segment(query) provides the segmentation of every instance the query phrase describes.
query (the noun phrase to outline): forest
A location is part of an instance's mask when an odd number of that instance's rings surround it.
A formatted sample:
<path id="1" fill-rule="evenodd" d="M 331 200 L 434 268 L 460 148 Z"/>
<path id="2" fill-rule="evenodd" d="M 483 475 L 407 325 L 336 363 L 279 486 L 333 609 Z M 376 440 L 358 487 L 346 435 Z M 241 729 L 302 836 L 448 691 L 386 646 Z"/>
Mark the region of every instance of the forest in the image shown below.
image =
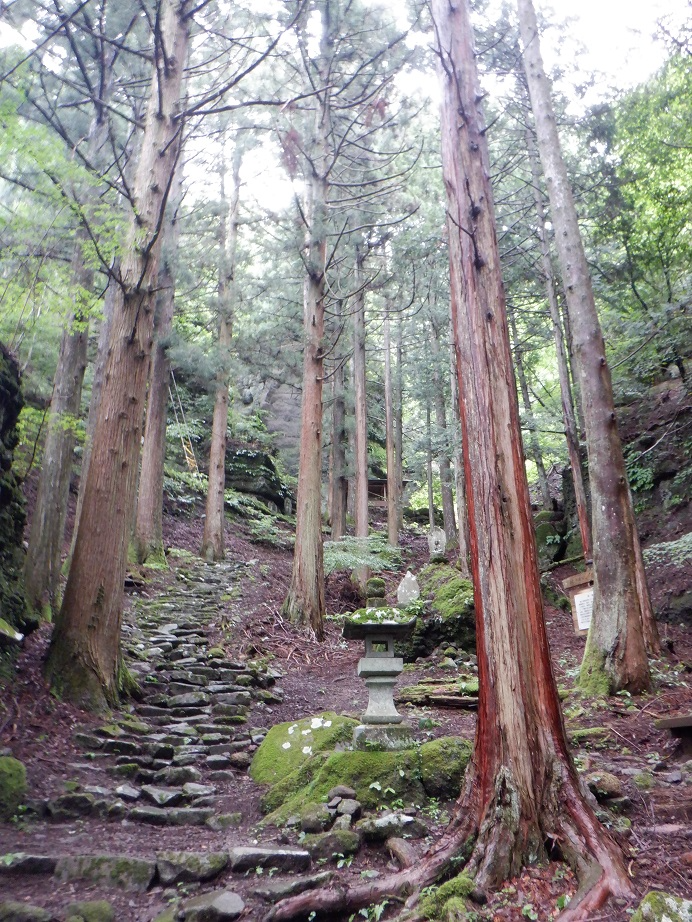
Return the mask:
<path id="1" fill-rule="evenodd" d="M 586 69 L 562 14 L 523 0 L 11 0 L 0 5 L 0 918 L 22 922 L 357 920 L 682 922 L 692 918 L 692 336 L 692 5 L 678 0 L 654 24 L 658 68 L 618 87 Z"/>

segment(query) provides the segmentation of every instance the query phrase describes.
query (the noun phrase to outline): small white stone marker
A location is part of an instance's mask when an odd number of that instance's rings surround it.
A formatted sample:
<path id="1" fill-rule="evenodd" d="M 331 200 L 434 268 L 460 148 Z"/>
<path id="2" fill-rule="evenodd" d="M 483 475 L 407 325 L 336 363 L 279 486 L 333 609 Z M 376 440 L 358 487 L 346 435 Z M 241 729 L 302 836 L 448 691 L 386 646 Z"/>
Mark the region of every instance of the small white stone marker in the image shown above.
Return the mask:
<path id="1" fill-rule="evenodd" d="M 399 585 L 397 591 L 397 601 L 400 606 L 404 608 L 416 600 L 420 597 L 420 588 L 417 579 L 409 569 Z"/>
<path id="2" fill-rule="evenodd" d="M 437 527 L 431 529 L 428 537 L 429 551 L 431 557 L 440 556 L 445 553 L 446 545 L 446 537 L 444 529 Z"/>

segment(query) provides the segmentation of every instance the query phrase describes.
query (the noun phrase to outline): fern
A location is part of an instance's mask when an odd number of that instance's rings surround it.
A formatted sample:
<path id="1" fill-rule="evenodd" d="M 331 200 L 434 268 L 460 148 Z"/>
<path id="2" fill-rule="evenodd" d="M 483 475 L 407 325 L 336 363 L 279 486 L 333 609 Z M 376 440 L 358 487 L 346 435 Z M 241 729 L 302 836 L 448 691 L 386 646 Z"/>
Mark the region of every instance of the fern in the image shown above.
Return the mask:
<path id="1" fill-rule="evenodd" d="M 386 538 L 381 535 L 375 534 L 364 538 L 358 538 L 347 536 L 336 541 L 328 541 L 324 543 L 324 570 L 326 575 L 341 570 L 350 571 L 367 567 L 370 571 L 378 572 L 385 570 L 395 570 L 401 568 L 402 558 L 400 550 L 388 544 Z"/>

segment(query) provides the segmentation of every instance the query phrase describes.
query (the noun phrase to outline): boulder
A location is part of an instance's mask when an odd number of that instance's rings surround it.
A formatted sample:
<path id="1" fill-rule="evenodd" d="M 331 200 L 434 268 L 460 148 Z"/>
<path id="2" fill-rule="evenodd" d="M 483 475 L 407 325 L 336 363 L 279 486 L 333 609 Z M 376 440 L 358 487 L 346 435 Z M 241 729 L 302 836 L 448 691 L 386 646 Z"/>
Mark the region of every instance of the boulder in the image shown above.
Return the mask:
<path id="1" fill-rule="evenodd" d="M 421 748 L 421 779 L 426 794 L 430 797 L 435 797 L 441 800 L 452 800 L 458 797 L 461 787 L 461 782 L 473 750 L 472 743 L 459 737 L 444 737 L 424 743 Z"/>
<path id="2" fill-rule="evenodd" d="M 307 717 L 298 721 L 279 724 L 271 728 L 254 756 L 248 772 L 255 782 L 272 784 L 289 775 L 301 766 L 314 754 L 335 748 L 338 743 L 350 743 L 354 728 L 358 725 L 358 721 L 338 715 L 332 712 L 326 712 L 312 717 Z"/>
<path id="3" fill-rule="evenodd" d="M 354 854 L 359 850 L 361 843 L 361 838 L 359 834 L 349 829 L 333 829 L 332 831 L 305 836 L 302 843 L 308 850 L 312 858 L 317 861 L 335 861 L 347 856 Z"/>
<path id="4" fill-rule="evenodd" d="M 23 802 L 27 792 L 26 771 L 22 762 L 10 756 L 0 756 L 0 821 L 9 820 L 16 812 L 18 808 Z"/>
<path id="5" fill-rule="evenodd" d="M 13 901 L 0 902 L 0 922 L 52 922 L 54 917 L 51 913 L 43 908 Z"/>
<path id="6" fill-rule="evenodd" d="M 231 870 L 239 872 L 253 870 L 258 867 L 278 870 L 286 872 L 308 870 L 311 860 L 309 852 L 303 849 L 254 847 L 239 846 L 229 849 L 229 855 Z"/>
<path id="7" fill-rule="evenodd" d="M 679 897 L 670 895 L 662 891 L 653 891 L 648 893 L 632 916 L 630 922 L 692 922 L 692 901 Z"/>
<path id="8" fill-rule="evenodd" d="M 452 644 L 465 650 L 475 650 L 475 615 L 472 583 L 462 577 L 455 567 L 447 563 L 430 563 L 421 570 L 418 578 L 421 590 L 421 600 L 427 600 L 425 613 L 419 616 L 411 639 L 398 646 L 405 660 L 410 662 L 421 656 L 427 656 L 441 644 Z"/>
<path id="9" fill-rule="evenodd" d="M 331 826 L 333 819 L 333 814 L 324 803 L 308 803 L 303 808 L 300 815 L 300 826 L 302 831 L 308 833 L 319 833 L 324 831 Z"/>
<path id="10" fill-rule="evenodd" d="M 85 880 L 130 891 L 143 891 L 148 889 L 154 877 L 156 866 L 154 862 L 125 856 L 92 855 L 94 856 L 70 856 L 59 858 L 54 875 L 61 882 L 72 880 Z"/>
<path id="11" fill-rule="evenodd" d="M 100 922 L 115 922 L 115 913 L 110 903 L 105 900 L 99 900 L 95 901 L 80 901 L 69 904 L 66 910 L 66 922 Z"/>
<path id="12" fill-rule="evenodd" d="M 193 852 L 165 851 L 157 854 L 156 862 L 160 881 L 165 886 L 169 886 L 184 882 L 201 882 L 210 880 L 217 876 L 224 870 L 228 863 L 228 854 L 224 852 Z"/>
<path id="13" fill-rule="evenodd" d="M 228 922 L 237 918 L 242 914 L 245 908 L 244 902 L 240 896 L 232 891 L 224 890 L 198 896 L 184 903 L 183 907 L 178 911 L 177 918 L 184 922 Z"/>
<path id="14" fill-rule="evenodd" d="M 368 817 L 359 821 L 356 825 L 356 830 L 367 842 L 374 843 L 384 842 L 391 837 L 421 838 L 428 834 L 428 830 L 424 823 L 415 817 L 397 812 L 391 812 Z"/>

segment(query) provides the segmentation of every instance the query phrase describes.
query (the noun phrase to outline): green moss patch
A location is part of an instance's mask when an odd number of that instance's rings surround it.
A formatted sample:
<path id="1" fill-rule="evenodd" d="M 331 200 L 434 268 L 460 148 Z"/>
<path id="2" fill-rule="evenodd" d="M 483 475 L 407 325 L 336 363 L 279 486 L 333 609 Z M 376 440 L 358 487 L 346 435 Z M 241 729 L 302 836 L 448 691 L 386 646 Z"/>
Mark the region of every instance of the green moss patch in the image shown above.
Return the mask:
<path id="1" fill-rule="evenodd" d="M 12 817 L 23 802 L 27 792 L 26 771 L 22 762 L 9 756 L 2 756 L 0 760 L 0 820 L 8 820 Z"/>
<path id="2" fill-rule="evenodd" d="M 472 582 L 462 577 L 455 567 L 447 563 L 430 563 L 417 575 L 421 591 L 421 600 L 427 600 L 427 612 L 418 619 L 412 639 L 401 647 L 404 657 L 410 661 L 419 656 L 428 656 L 439 644 L 446 643 L 468 650 L 475 650 L 475 617 Z"/>
<path id="3" fill-rule="evenodd" d="M 330 790 L 339 785 L 346 785 L 356 790 L 356 798 L 365 809 L 376 809 L 382 806 L 391 806 L 396 802 L 421 805 L 430 797 L 452 799 L 458 795 L 464 773 L 472 752 L 472 743 L 453 736 L 430 741 L 417 748 L 395 751 L 372 751 L 352 750 L 314 755 L 293 773 L 277 782 L 262 798 L 262 809 L 269 814 L 264 822 L 282 826 L 290 816 L 300 816 L 307 805 L 326 801 Z"/>
<path id="4" fill-rule="evenodd" d="M 631 918 L 631 922 L 692 922 L 692 901 L 668 894 L 664 892 L 653 891 L 648 893 Z"/>
<path id="5" fill-rule="evenodd" d="M 337 744 L 351 742 L 354 727 L 358 725 L 357 721 L 350 718 L 342 717 L 332 712 L 326 712 L 314 717 L 307 717 L 301 720 L 279 724 L 272 727 L 256 753 L 249 770 L 250 775 L 255 782 L 274 784 L 297 770 L 312 756 L 318 753 L 333 749 Z"/>
<path id="6" fill-rule="evenodd" d="M 446 906 L 450 901 L 454 900 L 456 904 L 455 908 L 459 908 L 459 901 L 463 910 L 463 900 L 468 897 L 475 887 L 474 879 L 462 874 L 444 883 L 421 900 L 419 907 L 420 912 L 423 917 L 430 920 L 441 919 Z"/>
<path id="7" fill-rule="evenodd" d="M 472 742 L 458 737 L 444 737 L 424 743 L 421 747 L 421 778 L 426 794 L 430 797 L 435 797 L 441 800 L 452 800 L 459 795 L 462 780 L 473 750 Z"/>

